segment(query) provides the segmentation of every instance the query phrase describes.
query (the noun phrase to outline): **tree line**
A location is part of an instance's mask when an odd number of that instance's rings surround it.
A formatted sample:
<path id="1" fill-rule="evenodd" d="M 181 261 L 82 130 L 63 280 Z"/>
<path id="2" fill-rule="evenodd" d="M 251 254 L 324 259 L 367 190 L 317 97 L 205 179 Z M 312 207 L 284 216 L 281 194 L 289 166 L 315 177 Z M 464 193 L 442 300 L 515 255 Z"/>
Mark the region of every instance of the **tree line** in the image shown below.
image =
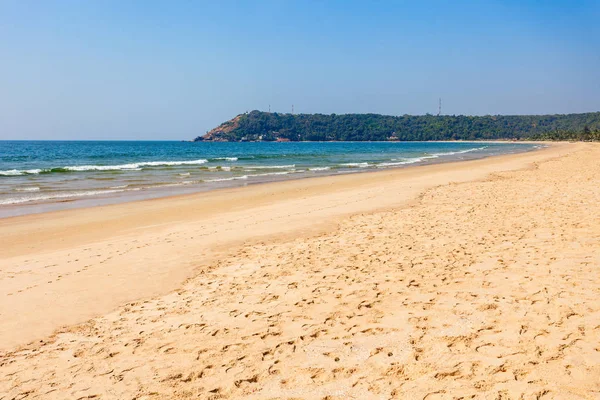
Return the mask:
<path id="1" fill-rule="evenodd" d="M 416 116 L 407 115 L 399 116 L 389 116 L 374 114 L 287 114 L 252 111 L 224 124 L 213 130 L 209 136 L 213 140 L 242 141 L 269 141 L 278 140 L 303 141 L 387 141 L 391 140 L 410 141 L 443 140 L 600 140 L 600 112 L 562 115 L 476 116 L 449 115 L 439 116 L 430 115 Z M 202 135 L 195 140 L 204 140 Z"/>

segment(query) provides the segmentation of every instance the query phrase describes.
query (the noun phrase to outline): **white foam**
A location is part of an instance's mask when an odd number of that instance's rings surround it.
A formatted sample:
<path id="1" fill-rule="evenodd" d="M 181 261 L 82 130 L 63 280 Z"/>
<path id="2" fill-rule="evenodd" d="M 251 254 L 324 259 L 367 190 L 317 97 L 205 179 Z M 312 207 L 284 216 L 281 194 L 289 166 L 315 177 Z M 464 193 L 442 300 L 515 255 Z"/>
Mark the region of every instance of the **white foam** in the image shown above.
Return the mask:
<path id="1" fill-rule="evenodd" d="M 393 162 L 386 162 L 378 164 L 377 165 L 378 168 L 381 168 L 395 166 L 411 164 L 421 162 L 427 159 L 434 159 L 443 156 L 453 155 L 466 153 L 481 150 L 488 148 L 488 146 L 484 146 L 482 147 L 469 149 L 453 152 L 437 153 L 433 153 L 427 156 L 405 159 L 399 162 L 398 159 L 392 159 Z"/>
<path id="2" fill-rule="evenodd" d="M 122 189 L 120 190 L 93 190 L 81 192 L 59 193 L 50 194 L 34 196 L 27 197 L 11 198 L 0 200 L 0 205 L 20 204 L 29 202 L 51 200 L 56 199 L 69 198 L 73 198 L 89 196 L 104 194 L 108 194 L 121 192 L 126 191 Z"/>
<path id="3" fill-rule="evenodd" d="M 432 153 L 431 156 L 437 156 L 435 157 L 442 156 L 453 155 L 458 154 L 462 154 L 475 151 L 483 150 L 489 147 L 490 146 L 484 146 L 482 147 L 474 148 L 458 151 L 452 152 Z"/>
<path id="4" fill-rule="evenodd" d="M 330 167 L 312 167 L 314 168 L 309 168 L 310 171 L 321 171 L 330 170 Z"/>
<path id="5" fill-rule="evenodd" d="M 238 180 L 245 180 L 249 178 L 269 176 L 285 175 L 290 174 L 296 173 L 298 171 L 283 171 L 281 172 L 275 172 L 255 174 L 249 174 L 240 176 L 225 178 L 218 178 L 214 179 L 204 180 L 204 182 L 218 182 Z"/>
<path id="6" fill-rule="evenodd" d="M 217 157 L 219 158 L 214 158 L 214 160 L 224 160 L 234 162 L 234 161 L 238 161 L 238 157 Z"/>
<path id="7" fill-rule="evenodd" d="M 18 170 L 14 169 L 12 170 L 6 170 L 0 171 L 0 176 L 15 176 L 33 174 L 38 174 L 43 171 L 40 169 L 22 170 Z"/>
<path id="8" fill-rule="evenodd" d="M 293 165 L 275 165 L 255 166 L 247 166 L 246 168 L 250 170 L 255 169 L 288 169 L 295 168 L 295 164 L 291 164 Z"/>
<path id="9" fill-rule="evenodd" d="M 203 164 L 208 162 L 208 160 L 204 159 L 198 159 L 200 160 L 182 161 L 166 161 L 146 162 L 138 163 L 138 166 L 142 167 L 147 166 L 168 166 L 191 165 L 198 165 Z"/>
<path id="10" fill-rule="evenodd" d="M 281 175 L 285 175 L 295 173 L 298 171 L 286 171 L 284 172 L 277 172 L 258 174 L 251 174 L 246 176 L 251 177 L 259 177 L 266 176 Z"/>
<path id="11" fill-rule="evenodd" d="M 395 166 L 412 164 L 417 163 L 423 161 L 423 158 L 414 158 L 412 159 L 408 159 L 404 161 L 394 162 L 390 162 L 377 164 L 377 167 L 380 168 Z"/>
<path id="12" fill-rule="evenodd" d="M 189 165 L 199 165 L 209 162 L 205 159 L 198 159 L 200 160 L 180 161 L 153 161 L 114 165 L 79 165 L 62 167 L 64 170 L 77 172 L 92 171 L 115 171 L 119 170 L 140 171 L 144 167 L 174 166 Z M 16 176 L 34 174 L 39 174 L 42 172 L 52 172 L 52 169 L 39 169 L 21 170 L 14 169 L 10 170 L 4 170 L 0 171 L 0 176 Z"/>
<path id="13" fill-rule="evenodd" d="M 219 178 L 207 180 L 203 181 L 205 182 L 219 182 L 237 180 L 244 180 L 248 178 L 247 174 L 242 176 L 226 178 Z"/>
<path id="14" fill-rule="evenodd" d="M 362 163 L 346 163 L 340 164 L 341 166 L 354 167 L 362 168 L 366 168 L 370 166 L 369 163 L 365 162 L 360 162 Z"/>
<path id="15" fill-rule="evenodd" d="M 72 171 L 98 171 L 121 170 L 138 170 L 144 167 L 169 166 L 192 165 L 199 165 L 209 162 L 205 159 L 198 159 L 200 160 L 182 161 L 156 161 L 135 163 L 116 165 L 93 165 L 71 166 L 64 167 L 65 170 Z"/>
<path id="16" fill-rule="evenodd" d="M 140 166 L 137 164 L 124 164 L 122 165 L 110 165 L 106 166 L 94 165 L 70 166 L 64 167 L 65 170 L 72 171 L 97 171 L 116 170 L 136 169 Z"/>
<path id="17" fill-rule="evenodd" d="M 182 181 L 174 183 L 158 184 L 149 186 L 145 186 L 143 189 L 157 189 L 168 187 L 176 187 L 183 186 L 198 183 L 202 181 Z"/>
<path id="18" fill-rule="evenodd" d="M 13 190 L 20 192 L 35 192 L 40 190 L 40 188 L 38 187 L 24 187 L 20 188 L 18 187 Z"/>

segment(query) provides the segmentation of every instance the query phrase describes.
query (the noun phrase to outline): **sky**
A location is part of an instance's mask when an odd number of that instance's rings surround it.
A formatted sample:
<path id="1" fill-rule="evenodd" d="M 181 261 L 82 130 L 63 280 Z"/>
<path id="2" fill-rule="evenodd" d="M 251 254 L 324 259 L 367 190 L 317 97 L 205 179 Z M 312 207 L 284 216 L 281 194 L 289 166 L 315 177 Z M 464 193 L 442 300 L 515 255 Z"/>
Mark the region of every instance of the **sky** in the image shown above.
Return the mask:
<path id="1" fill-rule="evenodd" d="M 303 113 L 378 113 L 392 115 L 437 113 L 438 99 L 442 98 L 442 114 L 470 115 L 574 113 L 600 111 L 600 0 L 411 1 L 314 1 L 306 0 L 234 1 L 134 1 L 122 0 L 82 1 L 0 0 L 0 139 L 89 140 L 190 140 L 240 113 L 256 109 L 266 111 Z"/>

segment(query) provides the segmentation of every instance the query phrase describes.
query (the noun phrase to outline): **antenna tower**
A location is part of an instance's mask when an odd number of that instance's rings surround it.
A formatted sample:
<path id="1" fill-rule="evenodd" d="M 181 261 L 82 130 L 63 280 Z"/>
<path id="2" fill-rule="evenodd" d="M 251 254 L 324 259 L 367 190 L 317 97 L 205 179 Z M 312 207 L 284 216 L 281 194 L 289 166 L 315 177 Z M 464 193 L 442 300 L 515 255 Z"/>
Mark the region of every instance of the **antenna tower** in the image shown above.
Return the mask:
<path id="1" fill-rule="evenodd" d="M 269 114 L 271 111 L 271 107 L 269 103 Z"/>
<path id="2" fill-rule="evenodd" d="M 438 107 L 438 111 L 437 116 L 440 116 L 441 114 L 442 101 L 440 97 L 439 99 Z"/>
<path id="3" fill-rule="evenodd" d="M 292 103 L 292 108 L 291 111 L 293 115 L 294 113 L 294 106 Z"/>

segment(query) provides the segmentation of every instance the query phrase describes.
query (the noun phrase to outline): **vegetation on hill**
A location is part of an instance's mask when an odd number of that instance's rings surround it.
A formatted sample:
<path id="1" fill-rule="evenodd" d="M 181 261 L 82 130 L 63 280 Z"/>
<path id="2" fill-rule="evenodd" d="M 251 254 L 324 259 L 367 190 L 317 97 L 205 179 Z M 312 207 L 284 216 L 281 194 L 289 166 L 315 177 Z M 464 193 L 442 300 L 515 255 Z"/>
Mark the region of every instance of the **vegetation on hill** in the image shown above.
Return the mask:
<path id="1" fill-rule="evenodd" d="M 389 116 L 374 114 L 346 114 L 342 115 L 306 114 L 287 114 L 253 111 L 249 113 L 239 115 L 196 139 L 196 141 L 272 141 L 276 140 L 303 141 L 386 141 L 390 140 L 413 141 L 438 140 L 600 140 L 600 112 L 591 113 L 556 115 L 484 116 L 436 116 L 432 115 L 416 116 Z"/>

